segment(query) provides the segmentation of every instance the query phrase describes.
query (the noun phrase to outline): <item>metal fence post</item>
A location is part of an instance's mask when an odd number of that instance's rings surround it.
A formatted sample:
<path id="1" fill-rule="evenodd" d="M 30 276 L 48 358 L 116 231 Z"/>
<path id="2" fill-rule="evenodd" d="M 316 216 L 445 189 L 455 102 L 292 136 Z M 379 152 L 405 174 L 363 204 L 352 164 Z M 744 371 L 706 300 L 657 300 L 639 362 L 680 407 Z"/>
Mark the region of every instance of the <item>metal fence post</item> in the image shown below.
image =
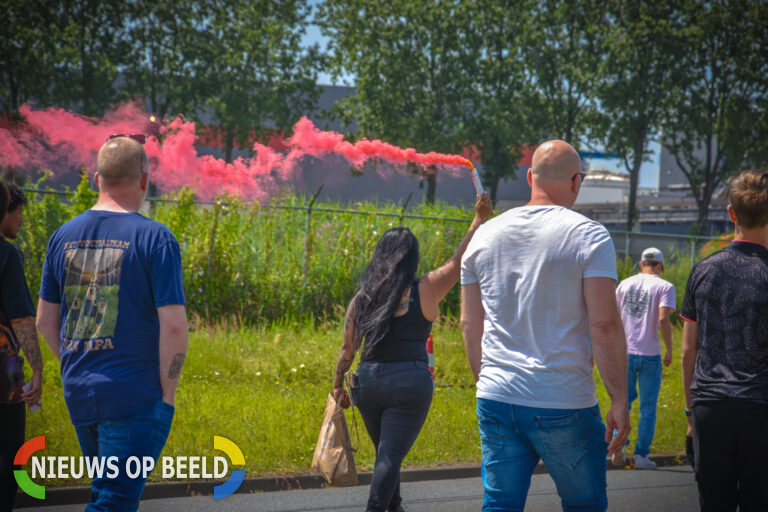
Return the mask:
<path id="1" fill-rule="evenodd" d="M 625 237 L 625 258 L 630 258 L 631 244 L 631 231 L 627 231 Z"/>
<path id="2" fill-rule="evenodd" d="M 210 238 L 206 272 L 206 291 L 209 297 L 210 297 L 212 282 L 212 276 L 211 276 L 213 260 L 213 255 L 215 248 L 215 242 L 217 230 L 218 218 L 220 210 L 220 206 L 217 202 L 214 206 L 214 216 L 213 223 L 210 234 Z"/>
<path id="3" fill-rule="evenodd" d="M 413 194 L 413 192 L 410 192 L 401 210 L 400 216 L 398 221 L 398 225 L 402 227 L 402 222 L 403 216 L 405 213 L 406 209 Z"/>
<path id="4" fill-rule="evenodd" d="M 691 269 L 692 269 L 695 263 L 695 248 L 696 240 L 695 238 L 691 238 L 691 240 L 690 245 L 691 243 L 690 257 Z"/>
<path id="5" fill-rule="evenodd" d="M 304 255 L 301 290 L 300 309 L 304 313 L 305 292 L 308 272 L 309 255 L 311 240 L 311 219 L 313 206 L 324 185 L 321 185 L 312 198 L 306 210 L 307 211 L 305 229 Z"/>

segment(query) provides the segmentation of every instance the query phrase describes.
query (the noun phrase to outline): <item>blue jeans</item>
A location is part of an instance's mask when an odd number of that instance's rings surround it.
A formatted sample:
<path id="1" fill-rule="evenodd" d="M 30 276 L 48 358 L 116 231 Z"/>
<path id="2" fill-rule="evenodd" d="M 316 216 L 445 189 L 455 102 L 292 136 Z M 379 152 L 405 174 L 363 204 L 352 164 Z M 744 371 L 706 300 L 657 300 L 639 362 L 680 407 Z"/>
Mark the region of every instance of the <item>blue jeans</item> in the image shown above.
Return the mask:
<path id="1" fill-rule="evenodd" d="M 601 420 L 599 406 L 582 409 L 551 409 L 527 407 L 478 398 L 477 411 L 482 448 L 482 479 L 485 491 L 483 511 L 523 511 L 533 471 L 541 458 L 555 483 L 564 511 L 605 511 L 607 507 L 606 478 L 607 463 L 606 458 L 605 426 Z"/>
<path id="2" fill-rule="evenodd" d="M 366 511 L 379 511 L 396 510 L 401 503 L 400 488 L 400 468 L 403 460 L 416 440 L 426 419 L 432 399 L 432 380 L 426 362 L 421 361 L 383 362 L 362 362 L 358 369 L 358 387 L 352 389 L 353 399 L 357 405 L 376 450 L 376 458 Z"/>
<path id="3" fill-rule="evenodd" d="M 634 453 L 638 455 L 647 456 L 650 452 L 650 448 L 655 432 L 657 403 L 660 390 L 662 375 L 662 365 L 661 356 L 644 356 L 629 354 L 627 368 L 628 405 L 631 411 L 633 402 L 637 399 L 639 386 L 640 408 L 640 417 L 637 430 L 637 440 Z"/>
<path id="4" fill-rule="evenodd" d="M 117 457 L 119 473 L 116 478 L 107 478 L 106 469 L 101 478 L 95 477 L 92 483 L 91 501 L 85 510 L 90 512 L 103 511 L 137 511 L 146 481 L 145 477 L 129 478 L 126 472 L 126 462 L 129 457 L 136 456 L 140 460 L 145 456 L 153 457 L 156 464 L 170 432 L 175 407 L 161 400 L 150 403 L 134 415 L 118 419 L 100 421 L 96 423 L 75 428 L 84 457 Z"/>

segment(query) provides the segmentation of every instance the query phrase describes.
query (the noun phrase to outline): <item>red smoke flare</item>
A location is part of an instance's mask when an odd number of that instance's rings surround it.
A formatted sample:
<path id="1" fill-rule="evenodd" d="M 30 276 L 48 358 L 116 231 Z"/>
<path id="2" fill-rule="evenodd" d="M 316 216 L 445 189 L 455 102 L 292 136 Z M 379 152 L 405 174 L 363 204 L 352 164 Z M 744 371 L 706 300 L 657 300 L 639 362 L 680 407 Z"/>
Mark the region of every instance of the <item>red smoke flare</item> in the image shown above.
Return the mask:
<path id="1" fill-rule="evenodd" d="M 271 149 L 282 145 L 270 140 L 270 147 L 257 143 L 253 145 L 254 156 L 249 159 L 237 158 L 231 163 L 209 156 L 197 156 L 195 124 L 180 117 L 159 128 L 148 120 L 148 113 L 136 103 L 123 104 L 100 119 L 89 118 L 60 109 L 33 110 L 28 104 L 19 109 L 27 124 L 12 129 L 7 123 L 0 124 L 0 165 L 31 171 L 49 169 L 60 175 L 84 165 L 92 174 L 95 170 L 96 153 L 109 135 L 116 133 L 156 133 L 161 137 L 149 136 L 145 148 L 151 159 L 151 179 L 162 192 L 188 186 L 202 199 L 210 199 L 222 193 L 247 199 L 264 200 L 274 193 L 280 184 L 290 181 L 300 160 L 306 156 L 318 158 L 331 154 L 342 155 L 353 167 L 360 168 L 369 160 L 375 158 L 394 164 L 396 170 L 402 169 L 397 165 L 410 162 L 426 166 L 442 166 L 454 172 L 461 166 L 471 166 L 470 161 L 461 156 L 436 153 L 419 153 L 412 148 L 404 149 L 382 141 L 364 139 L 354 143 L 344 141 L 342 134 L 318 130 L 308 118 L 302 117 L 294 126 L 292 136 L 281 142 L 288 152 Z"/>

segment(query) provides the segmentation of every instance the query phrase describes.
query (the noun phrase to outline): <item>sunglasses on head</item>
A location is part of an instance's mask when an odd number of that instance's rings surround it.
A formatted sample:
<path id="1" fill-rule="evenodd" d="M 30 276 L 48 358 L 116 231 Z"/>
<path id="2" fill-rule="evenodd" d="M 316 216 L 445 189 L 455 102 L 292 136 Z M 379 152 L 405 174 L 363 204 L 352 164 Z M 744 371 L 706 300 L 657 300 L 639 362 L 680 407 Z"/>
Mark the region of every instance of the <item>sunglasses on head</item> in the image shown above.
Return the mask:
<path id="1" fill-rule="evenodd" d="M 146 141 L 146 138 L 144 134 L 113 134 L 107 137 L 107 141 L 115 138 L 122 137 L 126 137 L 134 140 L 138 142 L 143 145 Z"/>

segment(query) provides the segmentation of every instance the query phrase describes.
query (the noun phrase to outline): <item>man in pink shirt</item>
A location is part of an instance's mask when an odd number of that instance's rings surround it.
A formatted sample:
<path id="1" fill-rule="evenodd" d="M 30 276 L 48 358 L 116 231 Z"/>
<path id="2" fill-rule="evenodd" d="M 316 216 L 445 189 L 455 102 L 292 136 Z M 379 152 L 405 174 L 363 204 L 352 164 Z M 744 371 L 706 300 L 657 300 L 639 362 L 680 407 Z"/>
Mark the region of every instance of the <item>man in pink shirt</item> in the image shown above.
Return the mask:
<path id="1" fill-rule="evenodd" d="M 670 313 L 675 310 L 676 299 L 674 285 L 658 276 L 663 270 L 664 258 L 660 250 L 652 247 L 643 251 L 639 264 L 640 272 L 622 281 L 617 288 L 616 297 L 625 331 L 628 355 L 627 374 L 629 409 L 638 396 L 638 384 L 640 400 L 640 417 L 634 455 L 635 469 L 656 469 L 656 464 L 648 458 L 655 430 L 657 402 L 661 384 L 662 372 L 661 348 L 658 334 L 660 329 L 666 349 L 663 364 L 669 366 L 672 359 L 672 354 Z"/>

